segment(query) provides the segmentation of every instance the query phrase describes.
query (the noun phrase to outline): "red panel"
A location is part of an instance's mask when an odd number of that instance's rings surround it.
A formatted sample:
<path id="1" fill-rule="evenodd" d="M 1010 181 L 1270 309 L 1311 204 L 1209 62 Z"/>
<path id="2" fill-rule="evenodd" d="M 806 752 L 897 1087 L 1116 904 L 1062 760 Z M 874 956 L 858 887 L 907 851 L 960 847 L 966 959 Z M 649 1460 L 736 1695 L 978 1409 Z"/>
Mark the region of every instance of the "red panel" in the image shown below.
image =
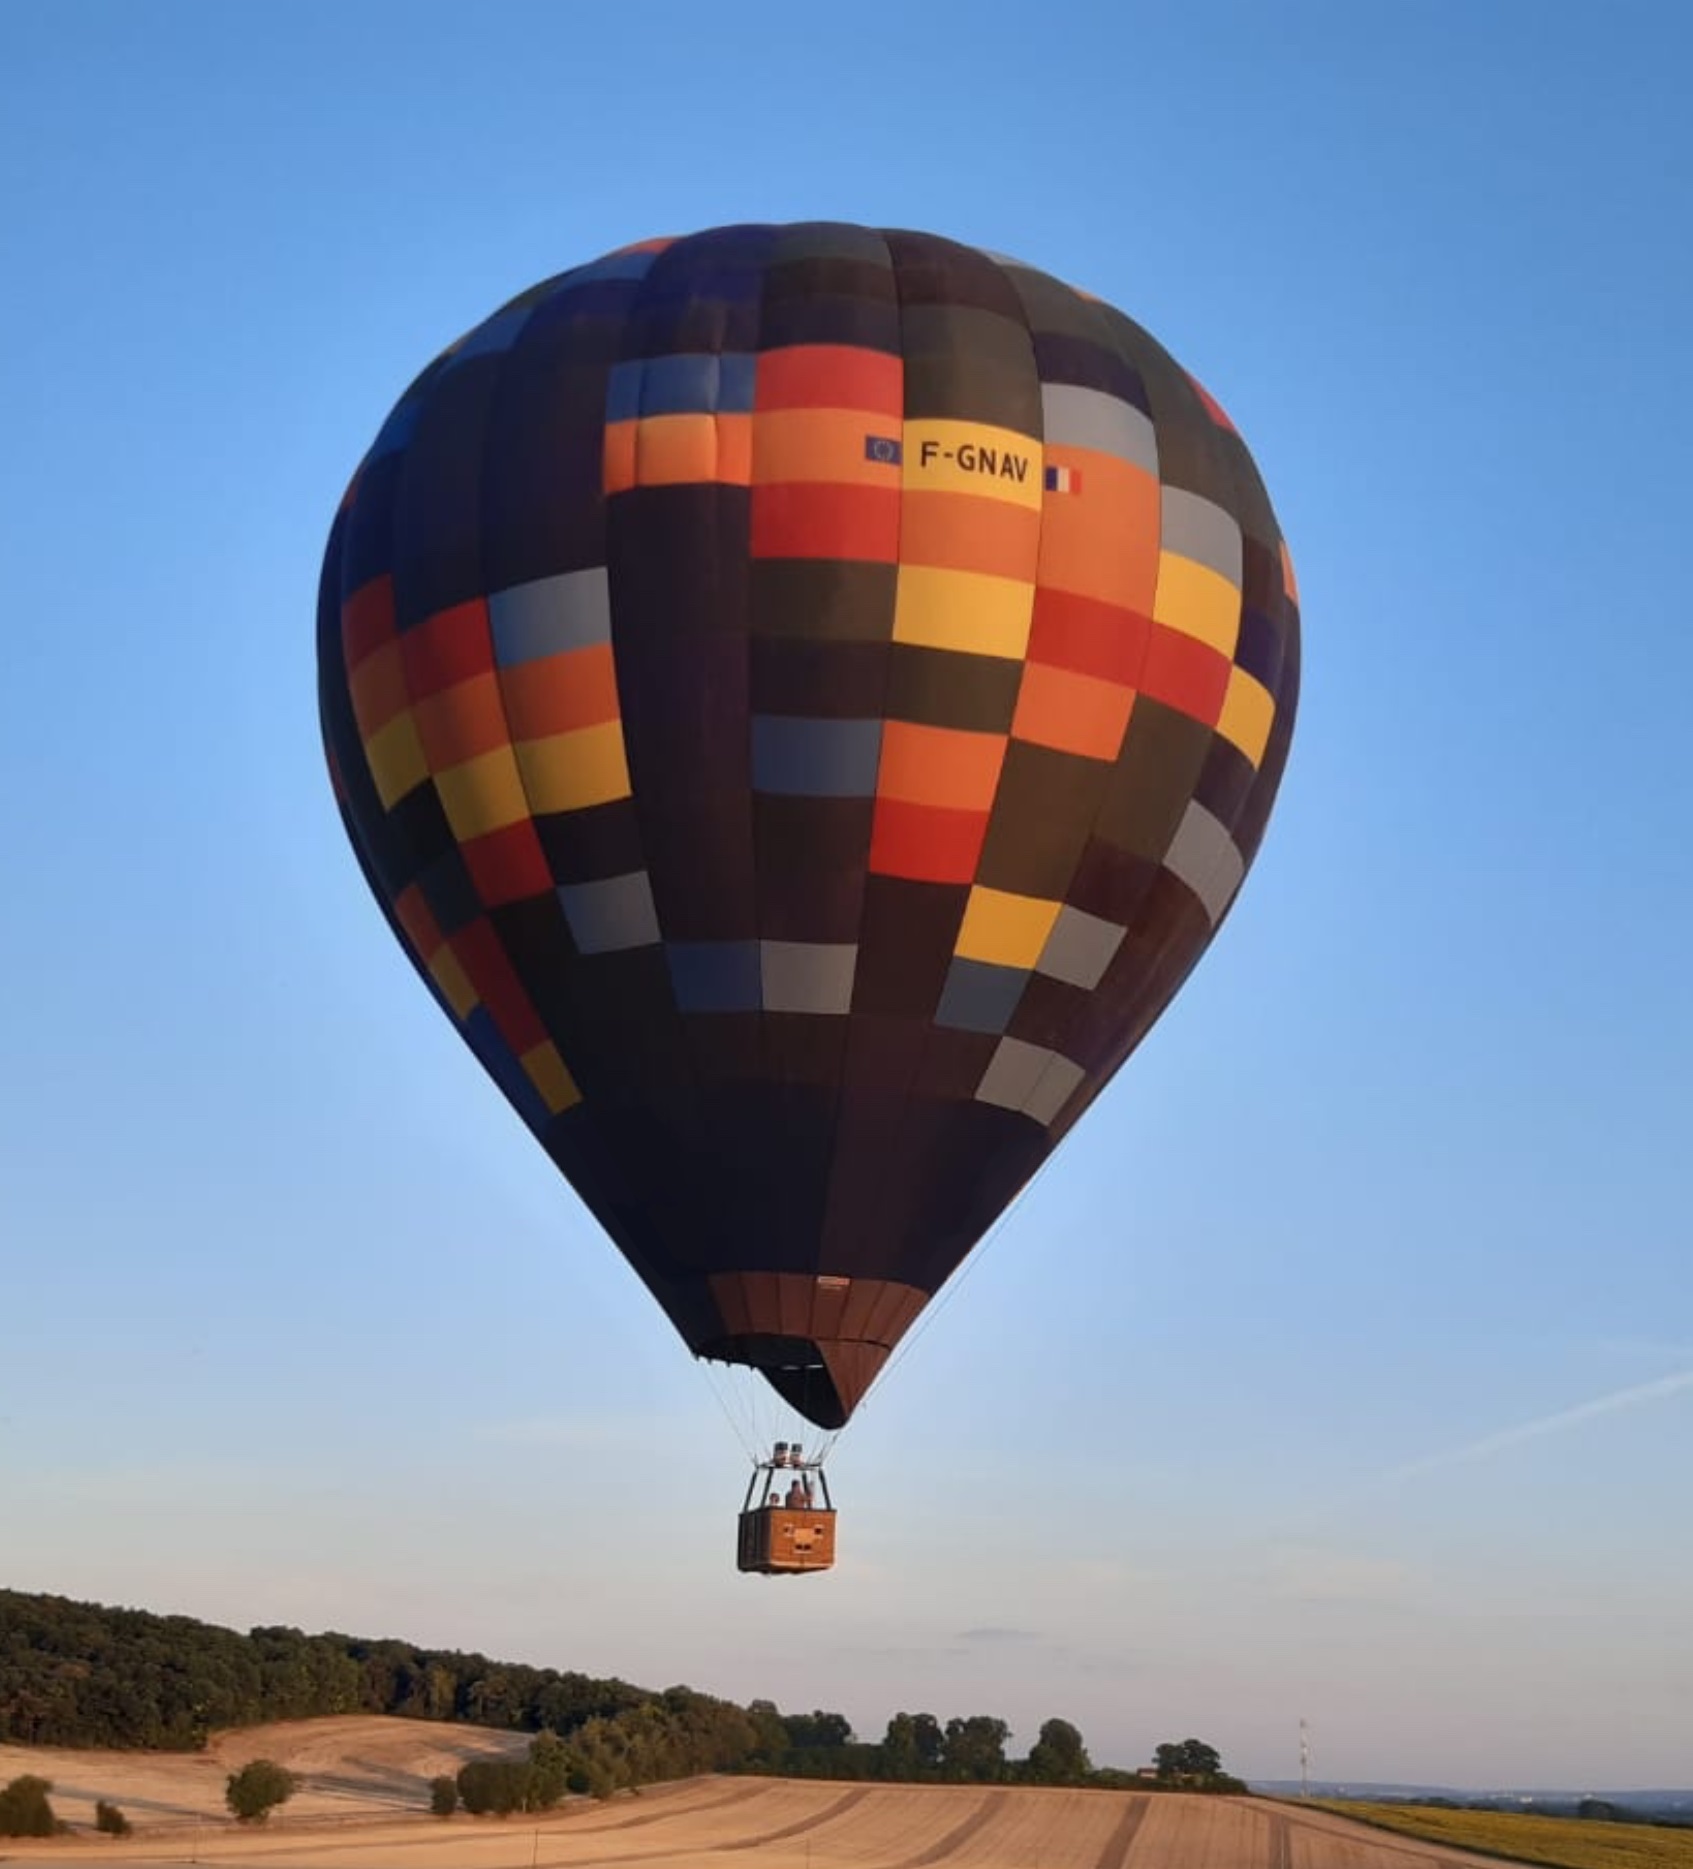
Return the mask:
<path id="1" fill-rule="evenodd" d="M 834 408 L 862 410 L 897 424 L 903 416 L 903 362 L 898 356 L 854 346 L 800 345 L 761 352 L 757 367 L 755 408 L 760 411 L 784 408 Z"/>
<path id="2" fill-rule="evenodd" d="M 1232 665 L 1229 659 L 1213 648 L 1179 632 L 1154 623 L 1139 683 L 1140 692 L 1214 728 L 1220 716 Z"/>
<path id="3" fill-rule="evenodd" d="M 1130 609 L 1075 594 L 1036 587 L 1027 659 L 1129 686 L 1137 683 L 1152 626 L 1149 619 Z"/>
<path id="4" fill-rule="evenodd" d="M 876 801 L 869 865 L 871 872 L 910 879 L 948 883 L 970 883 L 974 878 L 990 814 L 915 804 L 883 797 Z"/>
<path id="5" fill-rule="evenodd" d="M 408 685 L 414 700 L 494 669 L 494 652 L 486 601 L 481 597 L 435 614 L 401 636 Z"/>
<path id="6" fill-rule="evenodd" d="M 488 908 L 549 893 L 555 884 L 532 820 L 523 820 L 460 844 L 460 852 L 483 904 Z"/>
<path id="7" fill-rule="evenodd" d="M 394 637 L 395 629 L 392 581 L 390 575 L 384 574 L 363 585 L 343 601 L 341 612 L 343 647 L 346 666 L 350 672 L 366 657 Z"/>
<path id="8" fill-rule="evenodd" d="M 837 483 L 786 483 L 756 486 L 752 491 L 751 552 L 755 558 L 829 558 L 894 563 L 898 559 L 900 528 L 900 495 L 897 487 L 875 488 Z"/>
<path id="9" fill-rule="evenodd" d="M 549 1035 L 511 967 L 490 923 L 480 919 L 454 934 L 448 944 L 507 1044 L 520 1056 Z"/>

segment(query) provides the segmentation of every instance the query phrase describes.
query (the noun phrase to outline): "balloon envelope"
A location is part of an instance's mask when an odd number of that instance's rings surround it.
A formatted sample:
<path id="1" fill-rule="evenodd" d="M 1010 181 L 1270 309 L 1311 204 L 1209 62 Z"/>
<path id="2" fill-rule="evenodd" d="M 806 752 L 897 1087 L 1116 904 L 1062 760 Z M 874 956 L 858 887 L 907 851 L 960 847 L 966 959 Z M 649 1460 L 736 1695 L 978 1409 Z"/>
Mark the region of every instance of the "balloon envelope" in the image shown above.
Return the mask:
<path id="1" fill-rule="evenodd" d="M 1300 667 L 1296 592 L 1281 536 L 1248 451 L 1217 404 L 1131 319 L 1031 268 L 925 234 L 811 224 L 731 227 L 624 249 L 526 291 L 435 360 L 398 402 L 351 483 L 325 553 L 318 624 L 321 719 L 338 800 L 364 874 L 413 963 L 484 1066 L 698 1355 L 757 1366 L 813 1422 L 840 1426 L 919 1313 L 1137 1045 L 1215 934 L 1258 848 L 1289 748 Z"/>

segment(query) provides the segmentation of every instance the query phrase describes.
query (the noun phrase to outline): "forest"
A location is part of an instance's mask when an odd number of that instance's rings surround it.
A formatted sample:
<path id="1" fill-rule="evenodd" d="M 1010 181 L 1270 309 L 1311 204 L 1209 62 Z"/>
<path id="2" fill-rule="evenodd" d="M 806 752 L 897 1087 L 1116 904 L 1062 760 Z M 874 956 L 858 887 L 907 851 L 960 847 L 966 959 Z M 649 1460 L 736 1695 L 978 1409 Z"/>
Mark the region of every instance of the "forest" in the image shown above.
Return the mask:
<path id="1" fill-rule="evenodd" d="M 362 1713 L 465 1722 L 563 1739 L 572 1787 L 603 1791 L 706 1771 L 861 1779 L 1116 1785 L 1150 1782 L 1134 1772 L 1093 1766 L 1078 1728 L 1063 1718 L 1048 1718 L 1025 1758 L 1007 1757 L 1010 1726 L 995 1716 L 897 1712 L 879 1741 L 860 1741 L 844 1715 L 822 1710 L 784 1714 L 767 1699 L 741 1705 L 679 1685 L 656 1691 L 626 1682 L 381 1639 L 262 1626 L 244 1634 L 188 1618 L 0 1589 L 0 1741 L 41 1746 L 199 1750 L 214 1731 L 282 1720 Z M 1188 1789 L 1240 1790 L 1210 1746 L 1188 1740 L 1156 1747 L 1156 1783 Z"/>

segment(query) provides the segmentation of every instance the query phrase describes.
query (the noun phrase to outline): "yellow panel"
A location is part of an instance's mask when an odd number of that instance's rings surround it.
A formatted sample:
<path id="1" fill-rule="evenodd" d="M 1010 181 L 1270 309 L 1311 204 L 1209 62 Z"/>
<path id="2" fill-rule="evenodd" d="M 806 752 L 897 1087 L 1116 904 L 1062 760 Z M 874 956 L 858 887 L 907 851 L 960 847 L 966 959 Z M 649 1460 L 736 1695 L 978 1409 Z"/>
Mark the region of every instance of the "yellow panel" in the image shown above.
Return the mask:
<path id="1" fill-rule="evenodd" d="M 556 1047 L 549 1041 L 544 1041 L 522 1055 L 520 1062 L 552 1114 L 557 1114 L 581 1101 L 581 1094 Z"/>
<path id="2" fill-rule="evenodd" d="M 893 637 L 896 641 L 944 649 L 1020 660 L 1026 653 L 1031 624 L 1034 584 L 988 574 L 901 564 L 899 569 Z"/>
<path id="3" fill-rule="evenodd" d="M 448 1002 L 455 1016 L 462 1022 L 477 1005 L 479 997 L 449 945 L 443 943 L 428 962 L 428 971 Z"/>
<path id="4" fill-rule="evenodd" d="M 436 774 L 435 782 L 447 820 L 455 838 L 461 842 L 501 829 L 530 815 L 530 809 L 511 746 L 502 746 Z"/>
<path id="5" fill-rule="evenodd" d="M 1174 553 L 1160 552 L 1153 619 L 1201 641 L 1233 658 L 1238 638 L 1242 596 L 1232 583 L 1214 570 Z"/>
<path id="6" fill-rule="evenodd" d="M 1032 968 L 1036 964 L 1059 914 L 1060 903 L 995 890 L 973 885 L 954 950 L 959 957 L 1006 966 Z"/>
<path id="7" fill-rule="evenodd" d="M 428 777 L 428 767 L 410 710 L 397 716 L 364 743 L 365 756 L 383 808 L 388 809 Z"/>
<path id="8" fill-rule="evenodd" d="M 1256 768 L 1261 762 L 1274 718 L 1274 703 L 1270 691 L 1238 665 L 1232 668 L 1217 729 L 1247 756 Z"/>
<path id="9" fill-rule="evenodd" d="M 578 809 L 628 796 L 631 790 L 620 719 L 585 728 L 517 743 L 515 751 L 533 810 L 538 814 Z"/>
<path id="10" fill-rule="evenodd" d="M 947 491 L 997 499 L 1039 510 L 1043 495 L 1044 456 L 1041 441 L 1011 430 L 951 420 L 907 420 L 903 428 L 903 485 L 913 491 Z"/>

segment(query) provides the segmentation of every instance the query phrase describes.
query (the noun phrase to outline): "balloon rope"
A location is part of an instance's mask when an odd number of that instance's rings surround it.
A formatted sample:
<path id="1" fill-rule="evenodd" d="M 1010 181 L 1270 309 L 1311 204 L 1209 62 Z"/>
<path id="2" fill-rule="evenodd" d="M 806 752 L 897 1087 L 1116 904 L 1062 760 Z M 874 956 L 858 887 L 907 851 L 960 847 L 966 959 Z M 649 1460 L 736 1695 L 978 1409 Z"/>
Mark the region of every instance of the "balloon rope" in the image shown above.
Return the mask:
<path id="1" fill-rule="evenodd" d="M 748 1435 L 743 1424 L 731 1409 L 719 1383 L 719 1379 L 712 1364 L 707 1358 L 696 1359 L 700 1364 L 712 1394 L 736 1438 L 752 1463 L 756 1465 L 760 1457 Z"/>

